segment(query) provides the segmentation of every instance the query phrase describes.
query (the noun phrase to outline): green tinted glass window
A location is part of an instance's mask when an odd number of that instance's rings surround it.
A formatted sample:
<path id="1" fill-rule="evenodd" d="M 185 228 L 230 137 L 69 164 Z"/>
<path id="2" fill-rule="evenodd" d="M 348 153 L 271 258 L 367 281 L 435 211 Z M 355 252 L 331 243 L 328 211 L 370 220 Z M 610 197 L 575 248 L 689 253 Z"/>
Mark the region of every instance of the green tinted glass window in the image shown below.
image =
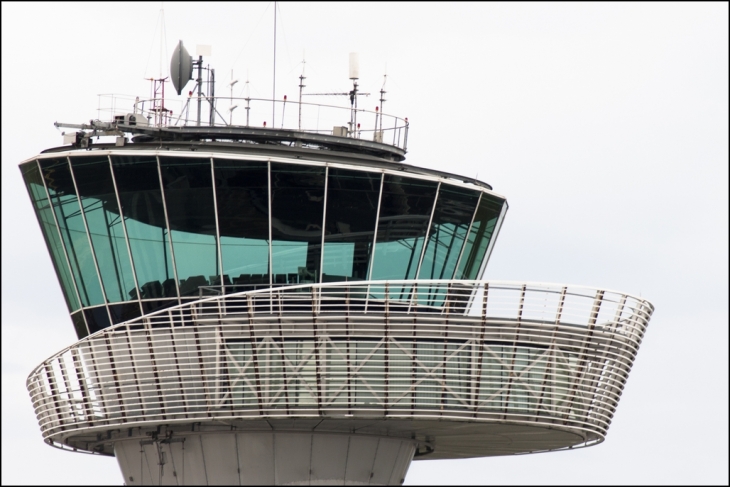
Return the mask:
<path id="1" fill-rule="evenodd" d="M 320 269 L 322 228 L 324 204 L 325 174 L 325 167 L 311 167 L 288 164 L 271 163 L 272 258 L 273 282 L 288 282 L 295 276 L 302 282 L 318 282 Z"/>
<path id="2" fill-rule="evenodd" d="M 505 203 L 504 200 L 495 197 L 486 193 L 483 193 L 472 225 L 454 278 L 459 279 L 476 279 L 490 242 L 495 230 L 496 223 Z"/>
<path id="3" fill-rule="evenodd" d="M 130 298 L 136 298 L 138 294 L 143 299 L 155 299 L 168 296 L 177 297 L 177 287 L 175 283 L 169 236 L 165 218 L 156 157 L 152 156 L 112 156 L 112 165 L 132 255 L 133 264 L 139 288 L 128 293 Z"/>
<path id="4" fill-rule="evenodd" d="M 327 209 L 326 214 L 324 260 L 322 265 L 323 281 L 366 280 L 370 254 L 373 243 L 382 174 L 333 168 L 328 172 L 327 193 Z"/>
<path id="5" fill-rule="evenodd" d="M 120 216 L 112 178 L 108 156 L 92 156 L 90 157 L 71 157 L 72 168 L 97 261 L 107 299 L 111 302 L 118 302 L 130 300 L 130 293 L 136 288 L 129 256 L 129 252 Z"/>
<path id="6" fill-rule="evenodd" d="M 83 311 L 79 311 L 71 315 L 72 322 L 77 335 L 78 339 L 81 339 L 89 335 Z"/>
<path id="7" fill-rule="evenodd" d="M 160 156 L 160 164 L 167 214 L 171 233 L 177 276 L 180 282 L 181 295 L 199 295 L 198 286 L 205 281 L 211 285 L 220 284 L 220 275 L 216 232 L 215 207 L 212 184 L 212 167 L 210 158 L 202 159 Z"/>
<path id="8" fill-rule="evenodd" d="M 452 279 L 456 265 L 479 198 L 478 192 L 469 189 L 441 185 L 429 233 L 428 242 L 424 254 L 418 279 Z"/>
<path id="9" fill-rule="evenodd" d="M 80 309 L 80 305 L 61 239 L 38 167 L 37 162 L 32 162 L 20 167 L 40 225 L 48 249 L 70 313 Z"/>
<path id="10" fill-rule="evenodd" d="M 384 181 L 375 248 L 373 257 L 371 278 L 375 280 L 394 279 L 410 279 L 415 278 L 426 232 L 432 211 L 438 185 L 434 182 L 391 175 L 386 175 Z"/>
<path id="11" fill-rule="evenodd" d="M 81 300 L 83 306 L 102 305 L 105 301 L 86 229 L 67 158 L 57 159 L 45 159 L 40 161 L 41 168 L 57 219 Z"/>
<path id="12" fill-rule="evenodd" d="M 269 283 L 269 240 L 268 164 L 255 162 L 221 159 L 215 159 L 214 163 L 215 171 L 215 194 L 217 202 L 221 250 L 223 265 L 223 274 L 228 276 L 233 285 L 243 285 Z"/>

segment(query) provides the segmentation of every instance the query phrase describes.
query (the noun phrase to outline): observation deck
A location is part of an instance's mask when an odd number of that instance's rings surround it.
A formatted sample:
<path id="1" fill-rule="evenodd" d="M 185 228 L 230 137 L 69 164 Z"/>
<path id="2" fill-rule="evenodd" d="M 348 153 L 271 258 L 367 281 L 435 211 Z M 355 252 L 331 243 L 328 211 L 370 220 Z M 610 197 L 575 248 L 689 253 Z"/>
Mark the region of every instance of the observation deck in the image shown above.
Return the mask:
<path id="1" fill-rule="evenodd" d="M 330 433 L 353 432 L 416 441 L 415 454 L 427 458 L 461 458 L 546 451 L 590 445 L 603 441 L 653 308 L 646 300 L 611 291 L 550 284 L 472 281 L 408 280 L 300 285 L 210 297 L 157 312 L 103 330 L 50 357 L 29 376 L 28 385 L 46 442 L 55 446 L 108 454 L 120 443 L 138 444 L 136 430 L 164 426 L 169 434 L 184 434 L 189 423 L 202 423 L 199 432 L 233 431 L 242 434 L 291 430 L 294 419 L 303 431 Z M 125 452 L 130 469 L 139 462 L 139 445 Z"/>

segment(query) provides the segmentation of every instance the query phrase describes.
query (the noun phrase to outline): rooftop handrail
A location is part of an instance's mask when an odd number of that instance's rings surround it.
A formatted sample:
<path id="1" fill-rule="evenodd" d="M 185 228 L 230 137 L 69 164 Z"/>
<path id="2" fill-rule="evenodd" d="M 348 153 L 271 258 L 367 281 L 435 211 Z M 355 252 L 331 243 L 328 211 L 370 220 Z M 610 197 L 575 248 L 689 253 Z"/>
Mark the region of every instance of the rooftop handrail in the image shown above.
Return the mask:
<path id="1" fill-rule="evenodd" d="M 144 118 L 136 123 L 149 127 L 163 128 L 184 127 L 240 127 L 331 135 L 390 145 L 406 151 L 409 124 L 408 119 L 372 110 L 336 105 L 289 100 L 275 100 L 263 98 L 220 96 L 201 96 L 202 115 L 198 118 L 197 107 L 198 96 L 194 94 L 185 99 L 140 98 L 127 95 L 99 94 L 98 120 L 117 123 L 130 113 Z"/>

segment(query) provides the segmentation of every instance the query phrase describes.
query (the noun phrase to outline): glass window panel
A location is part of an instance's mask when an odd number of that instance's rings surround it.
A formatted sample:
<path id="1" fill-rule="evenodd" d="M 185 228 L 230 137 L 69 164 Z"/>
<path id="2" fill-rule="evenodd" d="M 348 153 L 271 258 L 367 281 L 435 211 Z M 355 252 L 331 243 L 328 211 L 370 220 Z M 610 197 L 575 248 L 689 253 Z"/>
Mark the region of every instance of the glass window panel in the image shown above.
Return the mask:
<path id="1" fill-rule="evenodd" d="M 482 197 L 464 248 L 459 266 L 454 277 L 456 279 L 476 279 L 490 241 L 494 233 L 495 226 L 505 201 L 483 192 Z"/>
<path id="2" fill-rule="evenodd" d="M 141 301 L 142 309 L 145 315 L 146 314 L 166 308 L 177 305 L 179 301 L 175 300 L 146 300 Z"/>
<path id="3" fill-rule="evenodd" d="M 252 347 L 251 343 L 228 340 L 226 344 L 227 349 L 230 353 L 232 368 L 236 371 L 237 377 L 241 379 L 233 382 L 231 388 L 231 394 L 233 406 L 237 408 L 257 408 L 259 404 L 257 391 L 255 385 L 257 382 L 254 365 Z"/>
<path id="4" fill-rule="evenodd" d="M 75 157 L 71 159 L 72 167 L 90 235 L 108 302 L 119 302 L 129 300 L 131 291 L 136 288 L 129 258 L 129 253 L 120 216 L 107 156 L 93 156 L 91 157 Z"/>
<path id="5" fill-rule="evenodd" d="M 325 168 L 271 163 L 272 259 L 274 283 L 293 275 L 298 277 L 299 282 L 318 282 L 320 269 L 322 227 L 324 203 Z"/>
<path id="6" fill-rule="evenodd" d="M 316 363 L 314 356 L 314 344 L 312 341 L 299 340 L 280 342 L 287 360 L 292 366 L 286 368 L 285 374 L 290 377 L 287 387 L 287 392 L 289 403 L 292 407 L 300 406 L 311 407 L 317 404 L 316 396 L 317 386 Z M 272 350 L 274 358 L 272 364 L 278 364 L 277 359 L 282 358 L 277 353 Z M 281 371 L 281 367 L 275 370 Z M 296 374 L 292 369 L 297 370 Z"/>
<path id="7" fill-rule="evenodd" d="M 387 174 L 384 180 L 382 199 L 378 223 L 377 236 L 373 261 L 372 280 L 390 279 L 410 279 L 415 278 L 425 235 L 436 195 L 437 183 Z"/>
<path id="8" fill-rule="evenodd" d="M 441 407 L 443 393 L 441 384 L 435 380 L 428 378 L 419 382 L 415 389 L 416 403 L 417 407 L 433 409 Z M 428 342 L 423 341 L 415 344 L 417 358 L 424 368 L 435 369 L 444 359 L 444 343 Z"/>
<path id="9" fill-rule="evenodd" d="M 470 400 L 471 378 L 471 373 L 470 369 L 472 352 L 470 346 L 459 343 L 450 343 L 446 345 L 445 358 L 446 373 L 444 375 L 446 380 L 446 384 L 450 390 L 445 391 L 445 402 L 451 407 L 467 408 Z"/>
<path id="10" fill-rule="evenodd" d="M 323 281 L 362 280 L 367 279 L 367 272 L 373 240 L 377 215 L 378 198 L 380 191 L 381 174 L 333 168 L 329 171 L 327 187 L 327 208 L 326 215 L 324 261 L 322 265 Z"/>
<path id="11" fill-rule="evenodd" d="M 160 186 L 156 158 L 152 156 L 112 156 L 113 168 L 132 254 L 132 258 L 140 291 L 133 290 L 127 294 L 132 298 L 136 298 L 138 294 L 144 299 L 160 297 L 161 290 L 166 290 L 176 296 L 176 287 L 169 284 L 174 282 L 174 274 Z"/>
<path id="12" fill-rule="evenodd" d="M 88 306 L 101 304 L 105 302 L 89 241 L 67 159 L 63 158 L 41 160 L 41 167 L 68 255 L 81 299 L 82 305 Z"/>
<path id="13" fill-rule="evenodd" d="M 356 243 L 338 242 L 325 242 L 325 253 L 323 265 L 323 282 L 336 282 L 353 280 L 353 276 L 357 280 L 364 280 L 360 275 L 354 276 L 354 267 L 356 248 Z M 364 250 L 369 254 L 369 246 Z M 367 260 L 364 264 L 367 265 Z"/>
<path id="14" fill-rule="evenodd" d="M 88 336 L 88 331 L 86 325 L 85 319 L 83 315 L 83 311 L 79 311 L 72 314 L 71 317 L 77 336 L 79 340 L 84 338 L 84 337 Z"/>
<path id="15" fill-rule="evenodd" d="M 418 279 L 449 279 L 453 277 L 454 271 L 479 199 L 478 192 L 466 189 L 441 185 L 437 200 Z M 424 293 L 419 293 L 417 298 L 420 303 L 439 306 L 444 302 L 446 289 L 436 285 Z"/>
<path id="16" fill-rule="evenodd" d="M 478 192 L 466 189 L 442 185 L 440 189 L 434 212 L 427 245 L 418 279 L 451 279 L 477 204 L 479 197 Z"/>
<path id="17" fill-rule="evenodd" d="M 354 366 L 360 369 L 352 380 L 351 380 L 355 394 L 353 399 L 357 405 L 371 408 L 380 406 L 385 395 L 384 358 L 384 350 L 379 342 L 367 340 L 358 340 L 351 345 L 354 353 Z"/>
<path id="18" fill-rule="evenodd" d="M 234 160 L 216 159 L 214 163 L 215 169 L 215 178 L 221 249 L 224 275 L 228 275 L 234 285 L 251 284 L 253 280 L 269 283 L 269 247 L 268 164 Z"/>
<path id="19" fill-rule="evenodd" d="M 139 303 L 136 300 L 135 302 L 111 305 L 108 306 L 113 323 L 115 324 L 131 320 L 140 316 L 141 312 Z"/>
<path id="20" fill-rule="evenodd" d="M 41 228 L 53 264 L 70 313 L 80 309 L 80 305 L 64 250 L 52 212 L 51 208 L 36 161 L 22 165 L 21 170 Z"/>
<path id="21" fill-rule="evenodd" d="M 348 399 L 348 382 L 347 358 L 348 343 L 337 339 L 323 343 L 326 351 L 322 362 L 325 372 L 323 375 L 323 385 L 325 397 L 325 403 L 332 407 L 342 407 L 347 405 Z"/>
<path id="22" fill-rule="evenodd" d="M 201 159 L 160 156 L 160 165 L 165 199 L 178 278 L 180 282 L 180 295 L 199 295 L 198 287 L 204 280 L 211 285 L 220 284 L 219 260 L 217 250 L 215 212 L 210 159 Z"/>
<path id="23" fill-rule="evenodd" d="M 91 334 L 110 326 L 109 315 L 106 306 L 100 306 L 92 308 L 88 308 L 84 310 L 85 317 Z"/>
<path id="24" fill-rule="evenodd" d="M 391 408 L 409 408 L 412 404 L 413 393 L 411 391 L 411 386 L 413 383 L 413 360 L 408 354 L 413 353 L 411 346 L 408 342 L 401 342 L 400 346 L 388 345 L 387 366 L 388 364 L 388 379 L 387 383 L 388 397 L 388 406 Z"/>

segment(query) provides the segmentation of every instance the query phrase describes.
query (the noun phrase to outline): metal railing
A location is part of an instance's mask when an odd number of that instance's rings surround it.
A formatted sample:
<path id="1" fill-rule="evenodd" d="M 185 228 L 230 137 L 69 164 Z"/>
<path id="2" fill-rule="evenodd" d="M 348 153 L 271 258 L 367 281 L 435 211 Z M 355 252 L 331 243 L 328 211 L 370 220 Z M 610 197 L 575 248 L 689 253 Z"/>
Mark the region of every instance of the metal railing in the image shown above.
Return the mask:
<path id="1" fill-rule="evenodd" d="M 273 418 L 352 418 L 492 422 L 546 427 L 574 432 L 572 443 L 543 447 L 525 444 L 525 451 L 572 447 L 578 437 L 588 444 L 603 441 L 653 309 L 649 301 L 616 292 L 572 286 L 474 281 L 382 281 L 300 285 L 212 297 L 153 313 L 98 332 L 55 354 L 36 368 L 26 381 L 45 441 L 94 452 L 87 432 L 144 425 Z"/>
<path id="2" fill-rule="evenodd" d="M 406 150 L 409 124 L 407 119 L 365 109 L 304 102 L 245 97 L 201 97 L 202 104 L 207 112 L 198 121 L 197 110 L 197 95 L 192 95 L 184 101 L 158 98 L 144 99 L 127 95 L 103 94 L 99 96 L 98 117 L 102 122 L 112 122 L 124 119 L 126 114 L 137 115 L 136 123 L 152 127 L 193 127 L 198 125 L 208 127 L 249 127 L 263 129 L 293 131 L 324 135 L 332 135 L 385 144 Z M 272 112 L 276 117 L 272 122 Z"/>

